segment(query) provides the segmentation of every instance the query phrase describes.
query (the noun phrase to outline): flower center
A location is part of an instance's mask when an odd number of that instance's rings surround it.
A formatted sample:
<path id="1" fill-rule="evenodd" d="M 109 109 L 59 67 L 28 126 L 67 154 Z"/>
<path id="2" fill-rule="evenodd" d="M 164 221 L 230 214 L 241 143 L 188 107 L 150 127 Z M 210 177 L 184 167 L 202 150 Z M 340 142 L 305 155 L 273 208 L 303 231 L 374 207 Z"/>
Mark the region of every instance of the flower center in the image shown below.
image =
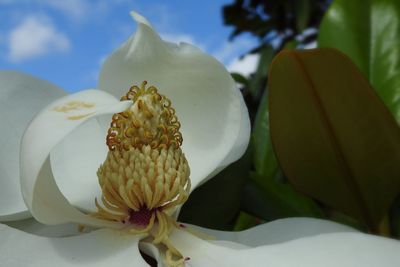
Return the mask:
<path id="1" fill-rule="evenodd" d="M 137 225 L 144 227 L 148 225 L 150 222 L 151 218 L 153 215 L 154 210 L 149 210 L 148 208 L 144 207 L 137 211 L 136 211 L 132 209 L 129 210 L 129 223 Z"/>
<path id="2" fill-rule="evenodd" d="M 159 94 L 157 89 L 153 86 L 146 88 L 147 83 L 145 80 L 140 87 L 132 86 L 128 92 L 121 100 L 133 100 L 133 105 L 126 110 L 113 116 L 106 140 L 109 150 L 106 160 L 99 168 L 97 173 L 102 191 L 101 205 L 96 199 L 97 212 L 93 215 L 102 219 L 119 222 L 126 226 L 126 230 L 132 233 L 145 233 L 153 237 L 153 243 L 157 244 L 161 243 L 167 246 L 167 264 L 173 266 L 184 262 L 184 257 L 168 242 L 168 236 L 174 226 L 179 226 L 170 216 L 176 209 L 178 205 L 182 205 L 187 200 L 190 190 L 189 167 L 186 159 L 180 147 L 183 140 L 180 131 L 180 124 L 168 98 Z M 172 259 L 177 256 L 178 260 Z"/>

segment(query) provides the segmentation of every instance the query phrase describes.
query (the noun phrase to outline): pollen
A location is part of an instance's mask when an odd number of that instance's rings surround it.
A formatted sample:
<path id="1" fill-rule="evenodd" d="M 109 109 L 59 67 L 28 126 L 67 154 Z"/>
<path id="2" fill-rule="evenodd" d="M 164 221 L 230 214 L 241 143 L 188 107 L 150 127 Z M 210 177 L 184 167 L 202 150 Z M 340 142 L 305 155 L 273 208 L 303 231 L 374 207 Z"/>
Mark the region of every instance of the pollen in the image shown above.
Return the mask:
<path id="1" fill-rule="evenodd" d="M 130 100 L 134 103 L 126 110 L 113 116 L 107 135 L 106 141 L 109 151 L 104 162 L 99 168 L 97 172 L 99 183 L 102 190 L 101 201 L 95 200 L 97 211 L 93 216 L 106 220 L 121 223 L 123 229 L 133 234 L 146 234 L 152 238 L 154 244 L 158 244 L 166 247 L 165 261 L 168 266 L 184 266 L 185 257 L 179 253 L 169 241 L 168 237 L 174 227 L 179 227 L 178 223 L 171 217 L 178 207 L 186 201 L 190 192 L 189 166 L 181 147 L 183 140 L 180 131 L 180 124 L 169 99 L 159 93 L 155 86 L 146 87 L 148 82 L 144 81 L 140 87 L 133 85 L 121 100 Z"/>

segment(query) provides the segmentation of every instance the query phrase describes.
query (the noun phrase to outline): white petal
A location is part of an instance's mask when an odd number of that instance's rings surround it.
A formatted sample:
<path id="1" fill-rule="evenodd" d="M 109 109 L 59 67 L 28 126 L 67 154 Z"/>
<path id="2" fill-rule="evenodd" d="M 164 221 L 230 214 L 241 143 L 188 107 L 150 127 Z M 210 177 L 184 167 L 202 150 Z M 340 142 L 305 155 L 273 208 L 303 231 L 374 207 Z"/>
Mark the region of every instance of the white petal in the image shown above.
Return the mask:
<path id="1" fill-rule="evenodd" d="M 233 249 L 246 249 L 250 247 L 243 244 L 230 241 L 222 240 L 209 240 L 210 243 L 215 244 L 219 246 L 220 246 Z"/>
<path id="2" fill-rule="evenodd" d="M 29 217 L 30 215 L 23 201 L 20 189 L 19 180 L 19 160 L 20 142 L 22 135 L 28 124 L 36 113 L 49 103 L 55 99 L 65 95 L 64 91 L 45 81 L 27 75 L 12 71 L 0 71 L 0 118 L 1 122 L 0 155 L 0 171 L 1 175 L 0 184 L 0 221 L 14 220 Z"/>
<path id="3" fill-rule="evenodd" d="M 10 221 L 3 223 L 11 227 L 33 235 L 45 237 L 63 237 L 74 236 L 84 234 L 78 230 L 77 224 L 69 223 L 70 224 L 50 225 L 45 225 L 40 223 L 33 218 L 22 220 Z M 88 232 L 94 229 L 85 228 L 83 231 Z"/>
<path id="4" fill-rule="evenodd" d="M 248 109 L 241 93 L 237 91 L 241 106 L 241 119 L 240 123 L 239 132 L 234 143 L 234 145 L 229 153 L 225 159 L 220 166 L 226 166 L 240 158 L 245 152 L 249 143 L 250 138 L 251 128 Z"/>
<path id="5" fill-rule="evenodd" d="M 292 240 L 288 242 L 245 249 L 245 248 L 236 249 L 211 243 L 198 238 L 182 230 L 177 230 L 170 236 L 171 240 L 177 249 L 186 257 L 190 259 L 185 266 L 206 266 L 211 267 L 215 266 L 240 267 L 244 266 L 255 267 L 264 266 L 295 267 L 335 267 L 339 266 L 344 267 L 374 267 L 378 266 L 393 267 L 397 266 L 400 261 L 400 242 L 395 240 L 359 233 L 349 232 L 334 233 L 324 234 Z"/>
<path id="6" fill-rule="evenodd" d="M 62 194 L 59 189 L 54 179 L 50 166 L 49 155 L 51 150 L 76 128 L 90 119 L 105 114 L 109 114 L 121 112 L 131 105 L 131 101 L 120 102 L 112 96 L 104 92 L 96 90 L 88 90 L 61 98 L 52 103 L 39 113 L 34 119 L 27 129 L 23 137 L 21 144 L 21 187 L 23 196 L 26 204 L 34 217 L 40 222 L 46 224 L 59 224 L 71 222 L 81 223 L 86 225 L 115 227 L 114 224 L 95 219 L 86 215 L 74 208 Z"/>
<path id="7" fill-rule="evenodd" d="M 31 235 L 0 224 L 0 261 L 2 266 L 13 267 L 51 267 L 55 266 L 59 267 L 78 266 L 92 267 L 127 266 L 148 266 L 142 258 L 138 249 L 139 236 L 130 235 L 106 229 L 100 230 L 87 234 L 79 236 L 63 238 L 47 238 Z"/>
<path id="8" fill-rule="evenodd" d="M 104 161 L 108 151 L 106 144 L 106 139 L 107 131 L 100 127 L 97 119 L 93 119 L 80 126 L 73 132 L 67 136 L 52 150 L 50 156 L 53 173 L 59 187 L 71 204 L 87 211 L 95 211 L 95 205 L 93 199 L 101 194 L 101 190 L 98 184 L 97 170 Z M 107 116 L 108 124 L 112 119 Z"/>
<path id="9" fill-rule="evenodd" d="M 223 65 L 210 56 L 186 44 L 172 45 L 161 40 L 159 36 L 151 27 L 147 20 L 134 12 L 134 17 L 138 23 L 138 29 L 136 33 L 107 59 L 102 68 L 98 87 L 119 97 L 125 94 L 131 85 L 138 84 L 145 80 L 159 88 L 160 93 L 170 98 L 182 125 L 183 149 L 188 159 L 191 170 L 191 177 L 193 188 L 214 173 L 239 158 L 247 145 L 249 129 L 249 118 L 244 106 L 242 96 L 235 86 L 235 83 Z"/>
<path id="10" fill-rule="evenodd" d="M 233 146 L 230 151 L 226 156 L 223 161 L 221 161 L 219 166 L 203 180 L 198 184 L 200 185 L 205 182 L 209 179 L 213 177 L 225 168 L 231 163 L 235 161 L 241 157 L 245 152 L 248 146 L 250 139 L 251 128 L 248 110 L 243 98 L 240 92 L 238 91 L 239 96 L 241 104 L 241 115 L 240 126 L 239 131 Z"/>
<path id="11" fill-rule="evenodd" d="M 356 230 L 348 226 L 336 223 L 331 221 L 311 218 L 286 218 L 263 224 L 257 226 L 243 231 L 237 232 L 220 231 L 208 229 L 193 225 L 185 225 L 194 231 L 199 233 L 203 233 L 211 237 L 214 237 L 219 240 L 223 240 L 240 243 L 244 245 L 253 247 L 263 245 L 267 245 L 285 242 L 296 239 L 323 234 L 341 232 L 359 232 Z"/>

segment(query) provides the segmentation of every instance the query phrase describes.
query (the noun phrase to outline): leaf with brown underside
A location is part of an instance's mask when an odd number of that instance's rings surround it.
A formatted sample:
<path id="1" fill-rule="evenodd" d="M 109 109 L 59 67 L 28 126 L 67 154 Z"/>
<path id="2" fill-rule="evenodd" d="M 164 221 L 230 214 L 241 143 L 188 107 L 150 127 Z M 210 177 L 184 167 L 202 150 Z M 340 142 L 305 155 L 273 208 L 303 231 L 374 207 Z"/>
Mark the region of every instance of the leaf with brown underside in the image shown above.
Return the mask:
<path id="1" fill-rule="evenodd" d="M 393 117 L 351 60 L 336 49 L 320 49 L 297 51 L 285 50 L 276 57 L 271 68 L 269 84 L 270 92 L 270 116 L 271 138 L 280 164 L 284 172 L 297 189 L 328 205 L 364 222 L 372 231 L 376 231 L 377 226 L 387 212 L 390 205 L 400 191 L 400 130 Z"/>

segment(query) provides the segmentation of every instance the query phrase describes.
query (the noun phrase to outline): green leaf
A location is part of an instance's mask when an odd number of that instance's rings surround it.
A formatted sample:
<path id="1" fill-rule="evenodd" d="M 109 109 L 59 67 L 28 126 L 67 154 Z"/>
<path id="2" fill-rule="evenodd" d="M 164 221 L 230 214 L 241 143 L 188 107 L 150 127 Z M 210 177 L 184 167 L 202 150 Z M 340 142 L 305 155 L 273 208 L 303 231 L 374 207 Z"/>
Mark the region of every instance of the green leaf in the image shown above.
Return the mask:
<path id="1" fill-rule="evenodd" d="M 261 49 L 260 53 L 260 57 L 257 69 L 252 78 L 249 82 L 249 90 L 253 98 L 254 99 L 258 99 L 260 97 L 261 93 L 265 87 L 268 73 L 269 67 L 275 54 L 275 50 L 270 46 L 268 45 Z"/>
<path id="2" fill-rule="evenodd" d="M 245 209 L 249 211 L 256 216 L 268 221 L 284 217 L 293 216 L 300 216 L 321 217 L 322 213 L 313 201 L 297 192 L 289 185 L 282 182 L 282 172 L 280 168 L 273 149 L 270 136 L 268 98 L 268 89 L 263 94 L 256 116 L 253 131 L 253 139 L 251 144 L 253 148 L 253 161 L 255 172 L 250 175 L 254 182 L 246 185 L 245 192 L 244 203 Z"/>
<path id="3" fill-rule="evenodd" d="M 236 82 L 245 86 L 247 86 L 249 82 L 246 77 L 245 77 L 241 74 L 234 72 L 230 74 L 235 81 Z"/>
<path id="4" fill-rule="evenodd" d="M 296 49 L 300 43 L 298 40 L 293 40 L 288 42 L 284 45 L 284 49 Z"/>
<path id="5" fill-rule="evenodd" d="M 322 217 L 323 215 L 321 211 L 315 203 L 309 198 L 295 191 L 289 184 L 272 180 L 255 173 L 251 173 L 251 180 L 247 183 L 244 191 L 243 204 L 243 210 L 266 221 L 270 221 L 281 218 L 288 217 Z"/>
<path id="6" fill-rule="evenodd" d="M 339 210 L 364 222 L 372 231 L 376 231 L 379 223 L 388 211 L 389 206 L 400 191 L 400 129 L 392 116 L 354 64 L 345 55 L 334 49 L 327 48 L 301 51 L 283 51 L 277 56 L 272 65 L 269 79 L 270 101 L 270 118 L 271 136 L 277 157 L 284 172 L 297 189 Z"/>
<path id="7" fill-rule="evenodd" d="M 255 119 L 253 131 L 254 161 L 254 166 L 257 173 L 269 179 L 275 179 L 280 173 L 280 169 L 276 158 L 273 149 L 270 136 L 269 118 L 268 101 L 268 94 L 266 90 L 261 99 Z"/>
<path id="8" fill-rule="evenodd" d="M 244 212 L 240 212 L 235 224 L 233 231 L 241 231 L 255 226 L 262 222 L 261 221 L 261 220 L 251 215 Z"/>
<path id="9" fill-rule="evenodd" d="M 296 27 L 297 31 L 301 33 L 303 31 L 307 28 L 310 19 L 311 13 L 311 0 L 297 0 L 296 2 L 295 0 L 296 18 Z"/>
<path id="10" fill-rule="evenodd" d="M 184 222 L 198 225 L 204 227 L 221 230 L 232 230 L 234 226 L 236 218 L 240 211 L 242 198 L 242 193 L 245 181 L 247 180 L 251 163 L 250 158 L 250 153 L 248 150 L 241 159 L 229 166 L 214 177 L 193 191 L 188 200 L 183 206 L 179 216 L 179 220 Z"/>
<path id="11" fill-rule="evenodd" d="M 400 123 L 400 0 L 337 0 L 332 3 L 321 24 L 318 42 L 320 47 L 333 47 L 340 50 L 350 57 L 360 70 L 370 82 L 381 98 L 394 115 L 398 123 Z"/>

